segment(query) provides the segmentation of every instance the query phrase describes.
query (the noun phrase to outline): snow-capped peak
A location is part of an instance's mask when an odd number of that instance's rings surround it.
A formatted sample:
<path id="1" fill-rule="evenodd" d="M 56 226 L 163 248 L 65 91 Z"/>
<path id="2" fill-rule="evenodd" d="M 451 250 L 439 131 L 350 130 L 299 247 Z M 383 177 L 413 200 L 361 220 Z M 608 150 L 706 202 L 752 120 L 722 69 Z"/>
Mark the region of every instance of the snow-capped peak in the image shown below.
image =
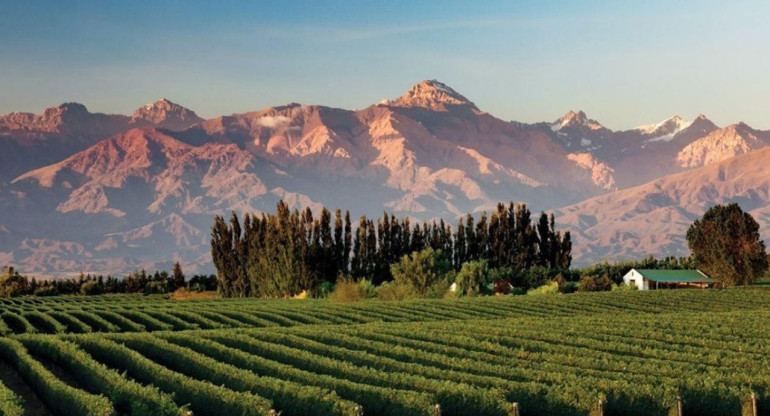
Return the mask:
<path id="1" fill-rule="evenodd" d="M 390 105 L 406 107 L 423 107 L 435 109 L 440 108 L 445 108 L 446 105 L 459 105 L 468 106 L 474 109 L 478 110 L 474 103 L 447 85 L 436 80 L 425 80 L 413 86 L 407 93 L 400 97 L 389 102 Z"/>
<path id="2" fill-rule="evenodd" d="M 591 130 L 598 130 L 604 128 L 601 124 L 594 120 L 589 119 L 583 111 L 579 110 L 576 112 L 571 110 L 560 118 L 555 121 L 551 124 L 551 129 L 556 132 L 569 127 L 585 127 Z"/>
<path id="3" fill-rule="evenodd" d="M 655 124 L 640 126 L 632 130 L 637 131 L 649 137 L 651 141 L 670 141 L 678 133 L 686 129 L 693 124 L 693 121 L 686 121 L 677 115 Z"/>

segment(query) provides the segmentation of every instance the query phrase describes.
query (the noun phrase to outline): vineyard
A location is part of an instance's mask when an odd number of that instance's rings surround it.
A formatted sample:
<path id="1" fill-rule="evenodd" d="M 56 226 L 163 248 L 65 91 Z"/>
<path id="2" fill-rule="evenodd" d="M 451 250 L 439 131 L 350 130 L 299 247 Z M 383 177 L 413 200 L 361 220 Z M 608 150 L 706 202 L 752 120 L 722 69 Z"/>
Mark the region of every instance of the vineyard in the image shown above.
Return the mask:
<path id="1" fill-rule="evenodd" d="M 612 292 L 546 296 L 491 297 L 395 302 L 373 301 L 339 304 L 316 300 L 275 300 L 223 299 L 176 301 L 138 296 L 19 298 L 0 300 L 0 413 L 7 415 L 397 415 L 770 415 L 770 290 L 735 290 L 713 291 Z"/>

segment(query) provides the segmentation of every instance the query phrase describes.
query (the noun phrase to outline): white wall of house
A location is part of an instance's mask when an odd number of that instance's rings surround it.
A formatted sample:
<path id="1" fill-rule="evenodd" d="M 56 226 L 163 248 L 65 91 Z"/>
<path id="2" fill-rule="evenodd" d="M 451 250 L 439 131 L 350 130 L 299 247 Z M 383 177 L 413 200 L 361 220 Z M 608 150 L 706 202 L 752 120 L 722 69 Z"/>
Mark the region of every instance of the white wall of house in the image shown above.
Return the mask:
<path id="1" fill-rule="evenodd" d="M 624 283 L 628 285 L 632 285 L 636 286 L 640 290 L 649 290 L 649 282 L 645 279 L 643 277 L 639 272 L 632 268 L 623 278 Z"/>

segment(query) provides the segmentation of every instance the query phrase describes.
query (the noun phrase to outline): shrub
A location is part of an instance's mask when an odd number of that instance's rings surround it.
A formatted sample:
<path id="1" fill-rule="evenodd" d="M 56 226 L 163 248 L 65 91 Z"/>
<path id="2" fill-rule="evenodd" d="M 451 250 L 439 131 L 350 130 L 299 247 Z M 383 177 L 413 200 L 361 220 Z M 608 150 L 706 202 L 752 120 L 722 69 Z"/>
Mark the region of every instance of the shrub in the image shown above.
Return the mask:
<path id="1" fill-rule="evenodd" d="M 205 291 L 212 291 L 217 290 L 217 279 L 215 275 L 194 275 L 188 282 L 188 287 L 190 291 L 202 292 Z"/>
<path id="2" fill-rule="evenodd" d="M 578 284 L 578 292 L 590 292 L 607 291 L 611 290 L 613 284 L 612 280 L 607 273 L 605 273 L 599 277 L 595 276 L 583 276 L 580 280 Z"/>
<path id="3" fill-rule="evenodd" d="M 144 294 L 163 294 L 168 293 L 168 282 L 165 280 L 160 280 L 156 281 L 151 281 L 146 284 L 144 288 Z"/>
<path id="4" fill-rule="evenodd" d="M 317 290 L 316 296 L 319 298 L 327 298 L 334 289 L 334 283 L 328 280 L 324 280 L 319 283 Z M 337 280 L 343 279 L 343 277 L 339 277 Z"/>
<path id="5" fill-rule="evenodd" d="M 377 288 L 372 282 L 371 280 L 366 279 L 362 279 L 358 281 L 357 285 L 360 293 L 367 299 L 376 297 Z"/>
<path id="6" fill-rule="evenodd" d="M 329 300 L 333 302 L 344 302 L 357 301 L 371 298 L 376 295 L 376 290 L 370 281 L 363 279 L 357 282 L 350 278 L 344 278 L 337 281 L 333 291 L 329 295 Z"/>
<path id="7" fill-rule="evenodd" d="M 526 295 L 540 295 L 559 294 L 559 284 L 555 281 L 550 281 L 544 285 L 528 291 Z"/>
<path id="8" fill-rule="evenodd" d="M 80 290 L 80 295 L 97 295 L 103 293 L 103 286 L 99 285 L 97 281 L 93 280 L 88 280 L 81 285 Z"/>
<path id="9" fill-rule="evenodd" d="M 400 300 L 414 299 L 419 297 L 415 290 L 410 286 L 406 284 L 397 282 L 385 282 L 378 287 L 377 294 L 377 298 L 381 300 L 391 301 Z"/>
<path id="10" fill-rule="evenodd" d="M 46 284 L 35 289 L 34 294 L 36 296 L 56 296 L 60 295 L 60 293 L 58 289 L 54 286 L 49 284 Z"/>
<path id="11" fill-rule="evenodd" d="M 579 286 L 578 282 L 567 282 L 562 286 L 560 288 L 560 292 L 566 294 L 578 292 Z"/>
<path id="12" fill-rule="evenodd" d="M 427 298 L 438 299 L 445 298 L 449 292 L 449 294 L 455 294 L 450 291 L 451 283 L 455 281 L 455 276 L 454 271 L 450 271 L 445 277 L 436 282 L 427 289 L 425 296 Z"/>
<path id="13" fill-rule="evenodd" d="M 570 282 L 566 280 L 562 273 L 558 273 L 553 280 L 557 283 L 559 288 L 559 292 L 567 294 L 576 292 L 578 289 L 578 282 Z"/>
<path id="14" fill-rule="evenodd" d="M 633 291 L 638 290 L 638 287 L 635 285 L 629 285 L 625 283 L 614 285 L 613 285 L 611 289 L 611 291 L 622 291 L 620 292 Z"/>

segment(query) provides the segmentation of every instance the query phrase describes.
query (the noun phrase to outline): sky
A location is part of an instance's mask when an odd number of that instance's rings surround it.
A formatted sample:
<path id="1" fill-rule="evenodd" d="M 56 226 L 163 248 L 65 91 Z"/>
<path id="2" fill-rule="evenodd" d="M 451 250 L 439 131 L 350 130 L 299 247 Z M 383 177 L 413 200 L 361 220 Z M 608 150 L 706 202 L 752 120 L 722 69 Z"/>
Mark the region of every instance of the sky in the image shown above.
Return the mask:
<path id="1" fill-rule="evenodd" d="M 0 115 L 15 111 L 39 113 L 45 108 L 72 101 L 83 103 L 93 112 L 129 114 L 142 105 L 165 97 L 206 117 L 245 112 L 293 102 L 361 110 L 385 98 L 396 98 L 423 79 L 439 79 L 473 101 L 479 108 L 505 120 L 527 122 L 552 121 L 571 110 L 581 110 L 611 129 L 626 129 L 678 115 L 688 120 L 703 113 L 720 126 L 743 121 L 756 128 L 770 129 L 770 24 L 770 1 L 398 1 L 121 1 L 41 1 L 1 0 L 0 5 Z"/>

